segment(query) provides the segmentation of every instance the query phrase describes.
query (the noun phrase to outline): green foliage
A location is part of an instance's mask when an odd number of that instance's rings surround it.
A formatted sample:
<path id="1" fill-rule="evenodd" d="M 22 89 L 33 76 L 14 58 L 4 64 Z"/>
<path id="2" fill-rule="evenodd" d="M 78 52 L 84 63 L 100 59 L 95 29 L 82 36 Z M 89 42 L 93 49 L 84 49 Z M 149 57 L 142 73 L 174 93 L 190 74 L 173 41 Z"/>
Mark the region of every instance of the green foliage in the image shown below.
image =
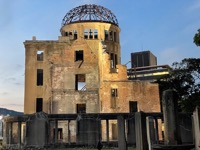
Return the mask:
<path id="1" fill-rule="evenodd" d="M 193 42 L 198 46 L 200 46 L 200 29 L 198 29 L 198 32 L 194 35 Z"/>
<path id="2" fill-rule="evenodd" d="M 197 105 L 200 106 L 200 58 L 194 59 L 196 58 L 187 58 L 189 59 L 184 59 L 179 63 L 177 62 L 173 63 L 172 68 L 172 69 L 168 75 L 159 80 L 158 81 L 158 82 L 160 86 L 160 91 L 162 92 L 167 89 L 175 89 L 173 90 L 177 91 L 178 97 L 178 103 L 180 111 L 191 112 L 192 112 Z"/>

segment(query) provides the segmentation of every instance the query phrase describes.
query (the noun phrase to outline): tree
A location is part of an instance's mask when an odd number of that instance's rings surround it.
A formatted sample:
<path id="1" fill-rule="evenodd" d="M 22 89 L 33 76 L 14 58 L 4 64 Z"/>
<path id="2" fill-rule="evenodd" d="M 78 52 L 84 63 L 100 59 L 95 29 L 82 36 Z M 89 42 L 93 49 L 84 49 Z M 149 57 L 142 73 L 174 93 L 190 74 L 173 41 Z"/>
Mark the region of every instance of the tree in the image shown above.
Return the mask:
<path id="1" fill-rule="evenodd" d="M 193 42 L 197 45 L 195 46 L 200 46 L 200 29 L 196 30 L 199 31 L 194 35 Z"/>
<path id="2" fill-rule="evenodd" d="M 186 58 L 188 59 L 184 59 L 179 63 L 177 62 L 173 63 L 172 68 L 172 69 L 169 74 L 161 79 L 158 80 L 159 85 L 160 87 L 160 91 L 162 92 L 167 89 L 173 89 L 177 92 L 178 96 L 178 102 L 179 110 L 182 111 L 189 112 L 193 112 L 196 106 L 200 106 L 200 58 Z"/>

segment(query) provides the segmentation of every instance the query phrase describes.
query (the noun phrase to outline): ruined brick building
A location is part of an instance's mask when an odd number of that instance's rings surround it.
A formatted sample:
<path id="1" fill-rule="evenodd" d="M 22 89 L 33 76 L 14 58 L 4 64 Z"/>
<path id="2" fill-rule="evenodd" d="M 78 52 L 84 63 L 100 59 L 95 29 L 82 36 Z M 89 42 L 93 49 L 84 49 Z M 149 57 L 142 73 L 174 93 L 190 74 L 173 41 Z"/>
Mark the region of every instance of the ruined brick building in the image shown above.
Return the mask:
<path id="1" fill-rule="evenodd" d="M 34 36 L 32 40 L 26 40 L 24 43 L 26 51 L 25 72 L 25 101 L 24 113 L 29 114 L 41 111 L 48 113 L 58 114 L 63 113 L 77 113 L 81 112 L 92 113 L 104 113 L 127 112 L 131 112 L 133 108 L 134 103 L 137 103 L 138 110 L 148 112 L 159 111 L 159 102 L 158 85 L 139 81 L 129 81 L 127 78 L 127 70 L 126 66 L 121 64 L 120 37 L 120 30 L 118 22 L 114 14 L 113 14 L 107 9 L 100 6 L 92 5 L 84 5 L 73 9 L 67 13 L 62 22 L 62 26 L 60 30 L 61 34 L 58 40 L 52 41 L 37 40 Z"/>
<path id="2" fill-rule="evenodd" d="M 86 113 L 109 113 L 132 112 L 138 111 L 153 112 L 160 112 L 159 92 L 158 85 L 143 81 L 132 81 L 127 79 L 127 70 L 126 66 L 121 64 L 121 57 L 120 42 L 120 28 L 116 17 L 111 11 L 101 6 L 93 5 L 83 5 L 70 10 L 64 17 L 62 21 L 62 26 L 60 30 L 61 34 L 57 40 L 38 40 L 34 36 L 32 40 L 28 40 L 24 41 L 26 58 L 25 63 L 25 89 L 24 112 L 26 114 L 30 114 L 42 111 L 51 114 L 63 114 Z"/>

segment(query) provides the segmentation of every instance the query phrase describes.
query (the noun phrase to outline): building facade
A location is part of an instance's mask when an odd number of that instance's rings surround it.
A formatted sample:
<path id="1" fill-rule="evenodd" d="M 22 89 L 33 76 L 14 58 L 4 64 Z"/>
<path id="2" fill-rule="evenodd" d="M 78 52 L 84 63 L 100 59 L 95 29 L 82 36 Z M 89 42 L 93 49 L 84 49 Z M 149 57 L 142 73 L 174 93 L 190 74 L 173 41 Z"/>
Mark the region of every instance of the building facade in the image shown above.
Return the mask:
<path id="1" fill-rule="evenodd" d="M 127 71 L 126 66 L 121 64 L 120 37 L 120 30 L 119 25 L 115 16 L 112 12 L 102 6 L 92 5 L 84 5 L 75 8 L 68 12 L 63 19 L 61 30 L 60 28 L 61 35 L 58 40 L 52 41 L 37 40 L 34 36 L 32 40 L 27 40 L 24 42 L 26 54 L 25 67 L 25 89 L 24 112 L 26 114 L 31 114 L 37 112 L 43 111 L 49 114 L 80 113 L 109 113 L 138 111 L 155 112 L 160 111 L 158 85 L 147 82 L 135 81 L 131 81 L 127 79 Z"/>
<path id="2" fill-rule="evenodd" d="M 140 51 L 142 52 L 137 52 L 131 53 L 131 66 L 132 68 L 137 67 L 153 66 L 156 66 L 157 64 L 157 57 L 150 52 L 152 51 Z"/>

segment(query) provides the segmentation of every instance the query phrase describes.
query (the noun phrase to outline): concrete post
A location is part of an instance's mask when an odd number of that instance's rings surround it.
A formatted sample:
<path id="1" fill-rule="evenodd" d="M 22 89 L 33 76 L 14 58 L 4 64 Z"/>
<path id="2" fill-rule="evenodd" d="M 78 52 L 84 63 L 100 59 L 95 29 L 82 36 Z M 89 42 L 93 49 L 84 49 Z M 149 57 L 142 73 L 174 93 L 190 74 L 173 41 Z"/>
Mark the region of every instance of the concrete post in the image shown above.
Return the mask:
<path id="1" fill-rule="evenodd" d="M 150 150 L 152 150 L 152 144 L 155 144 L 155 132 L 154 123 L 154 119 L 151 117 L 146 117 L 146 121 L 147 133 L 147 138 L 149 149 Z"/>
<path id="2" fill-rule="evenodd" d="M 178 121 L 177 116 L 178 118 L 177 103 L 177 95 L 175 91 L 171 90 L 167 90 L 163 92 L 162 100 L 163 108 L 164 126 L 164 143 L 167 145 L 174 145 L 182 143 L 180 142 L 180 134 L 178 125 Z"/>
<path id="3" fill-rule="evenodd" d="M 70 120 L 68 120 L 68 143 L 71 144 L 71 137 L 70 124 Z"/>
<path id="4" fill-rule="evenodd" d="M 58 141 L 58 120 L 55 120 L 55 132 L 54 141 L 57 145 Z"/>
<path id="5" fill-rule="evenodd" d="M 136 112 L 135 115 L 135 123 L 136 139 L 136 149 L 139 150 L 148 150 L 147 136 L 146 129 L 146 117 L 145 113 L 141 112 Z"/>
<path id="6" fill-rule="evenodd" d="M 126 138 L 125 133 L 125 121 L 123 116 L 119 115 L 118 117 L 117 115 L 118 130 L 118 146 L 119 150 L 127 150 Z"/>

